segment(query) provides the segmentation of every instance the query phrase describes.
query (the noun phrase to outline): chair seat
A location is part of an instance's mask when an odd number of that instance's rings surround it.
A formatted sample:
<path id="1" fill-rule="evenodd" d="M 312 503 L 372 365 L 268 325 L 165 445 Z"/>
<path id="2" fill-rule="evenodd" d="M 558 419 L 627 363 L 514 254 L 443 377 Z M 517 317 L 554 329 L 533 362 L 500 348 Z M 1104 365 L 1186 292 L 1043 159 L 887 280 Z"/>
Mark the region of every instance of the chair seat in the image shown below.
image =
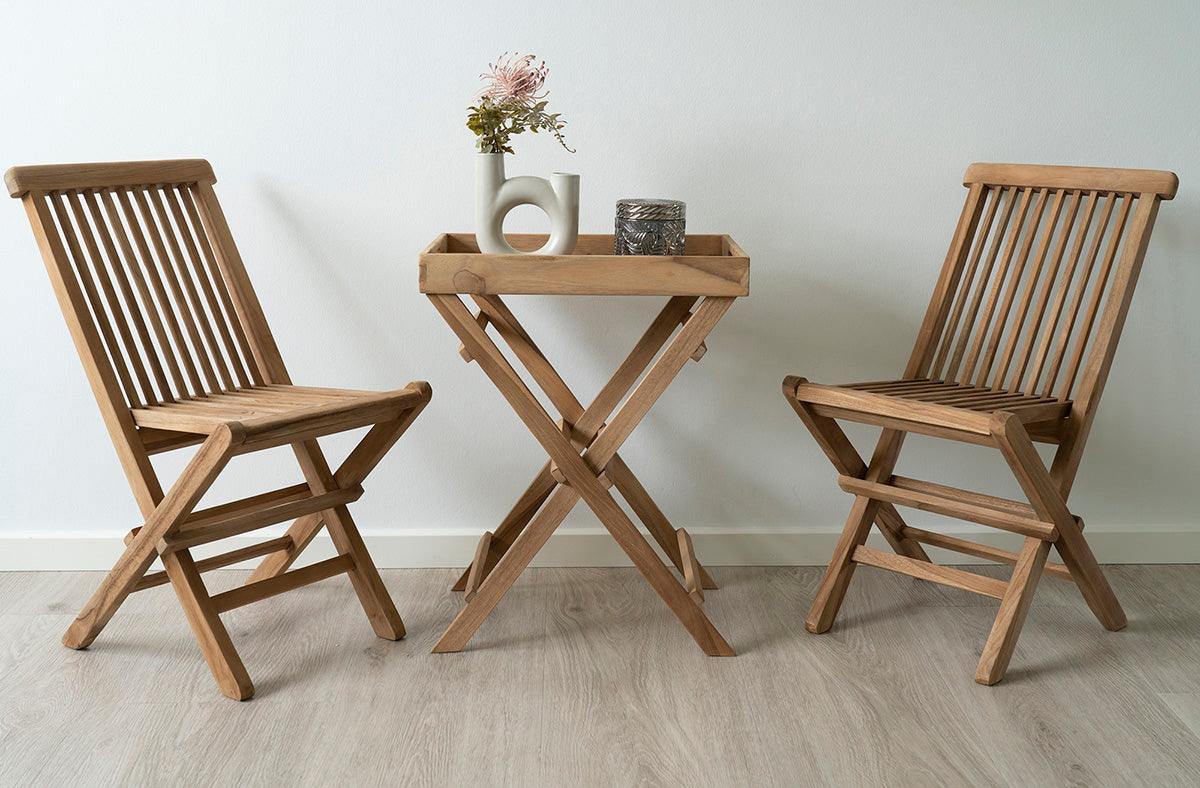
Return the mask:
<path id="1" fill-rule="evenodd" d="M 350 407 L 367 403 L 385 403 L 393 399 L 398 403 L 411 399 L 413 395 L 407 390 L 383 393 L 368 391 L 283 385 L 269 385 L 239 389 L 130 410 L 138 427 L 208 435 L 222 425 L 234 422 L 243 423 L 270 416 L 274 420 L 307 417 L 318 409 L 333 407 Z"/>
<path id="2" fill-rule="evenodd" d="M 795 389 L 796 399 L 809 404 L 820 415 L 976 442 L 986 442 L 980 438 L 991 436 L 991 414 L 1002 411 L 1015 414 L 1024 424 L 1037 425 L 1029 432 L 1039 439 L 1052 440 L 1071 411 L 1071 401 L 1036 395 L 927 379 L 914 379 L 855 383 L 836 386 L 800 382 Z"/>

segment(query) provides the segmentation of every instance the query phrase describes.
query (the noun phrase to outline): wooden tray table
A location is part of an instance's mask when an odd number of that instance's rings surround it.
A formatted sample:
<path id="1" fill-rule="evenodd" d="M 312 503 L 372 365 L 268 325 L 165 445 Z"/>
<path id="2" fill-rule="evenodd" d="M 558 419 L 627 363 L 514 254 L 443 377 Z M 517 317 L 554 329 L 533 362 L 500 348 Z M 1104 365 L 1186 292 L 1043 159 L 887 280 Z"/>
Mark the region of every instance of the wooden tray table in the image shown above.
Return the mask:
<path id="1" fill-rule="evenodd" d="M 685 256 L 614 256 L 612 235 L 581 235 L 574 254 L 557 256 L 481 254 L 473 234 L 442 234 L 420 254 L 420 287 L 462 342 L 460 354 L 468 361 L 476 360 L 549 456 L 548 460 L 494 532 L 484 533 L 472 562 L 453 588 L 465 592 L 466 603 L 435 646 L 433 652 L 457 652 L 463 648 L 581 497 L 707 655 L 731 656 L 735 653 L 703 611 L 704 590 L 717 586 L 699 563 L 687 531 L 674 528 L 617 452 L 689 359 L 699 360 L 705 351 L 704 340 L 737 297 L 749 295 L 749 258 L 731 238 L 721 235 L 688 235 Z M 573 393 L 500 297 L 514 294 L 557 295 L 665 296 L 668 300 L 631 351 L 588 407 Z M 492 326 L 560 414 L 551 416 L 487 333 Z M 682 584 L 673 576 L 609 491 L 618 491 L 684 578 Z M 508 236 L 514 247 L 532 249 L 544 244 L 546 236 Z M 480 311 L 473 313 L 461 297 L 469 296 Z"/>

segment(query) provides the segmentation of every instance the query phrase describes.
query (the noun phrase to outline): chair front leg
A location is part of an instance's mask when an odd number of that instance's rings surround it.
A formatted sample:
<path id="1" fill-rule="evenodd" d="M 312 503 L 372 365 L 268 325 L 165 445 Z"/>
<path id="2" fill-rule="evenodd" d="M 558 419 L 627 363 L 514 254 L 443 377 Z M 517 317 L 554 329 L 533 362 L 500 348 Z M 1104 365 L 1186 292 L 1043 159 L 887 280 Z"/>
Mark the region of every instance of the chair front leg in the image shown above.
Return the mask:
<path id="1" fill-rule="evenodd" d="M 87 648 L 103 629 L 157 557 L 156 547 L 160 540 L 174 529 L 186 518 L 226 465 L 244 436 L 226 427 L 221 427 L 206 439 L 173 486 L 147 517 L 146 521 L 64 635 L 63 644 L 74 649 Z"/>
<path id="2" fill-rule="evenodd" d="M 328 529 L 332 540 L 339 553 L 352 556 L 355 567 L 348 573 L 353 587 L 376 635 L 382 639 L 394 641 L 402 639 L 406 633 L 405 626 L 367 549 L 347 507 L 343 505 L 325 512 Z"/>
<path id="3" fill-rule="evenodd" d="M 814 413 L 808 405 L 795 397 L 797 385 L 807 382 L 804 378 L 789 376 L 783 382 L 784 397 L 810 432 L 839 474 L 862 479 L 866 472 L 866 465 L 835 420 Z M 904 519 L 891 503 L 881 501 L 874 519 L 876 524 L 895 552 L 901 555 L 928 562 L 932 561 L 920 543 L 904 535 L 903 531 L 906 526 Z"/>
<path id="4" fill-rule="evenodd" d="M 323 511 L 321 515 L 339 553 L 351 556 L 355 567 L 348 572 L 354 589 L 376 635 L 386 640 L 399 640 L 405 636 L 405 628 L 354 522 L 346 506 L 342 505 Z M 322 451 L 314 439 L 292 444 L 293 450 L 313 495 L 321 495 L 338 488 L 334 475 L 331 471 Z"/>
<path id="5" fill-rule="evenodd" d="M 975 678 L 976 682 L 988 686 L 998 683 L 1005 674 L 1048 556 L 1051 543 L 1034 537 L 1027 537 L 1010 577 L 1008 587 L 981 655 Z"/>
<path id="6" fill-rule="evenodd" d="M 248 700 L 254 695 L 254 686 L 211 599 L 189 552 L 184 550 L 162 555 L 164 568 L 173 586 L 206 662 L 223 695 L 235 700 Z"/>
<path id="7" fill-rule="evenodd" d="M 879 502 L 864 496 L 856 496 L 842 533 L 815 597 L 805 624 L 807 631 L 817 634 L 827 632 L 835 620 L 855 567 L 852 557 L 856 548 L 864 544 L 879 510 Z M 906 433 L 884 429 L 864 478 L 870 481 L 878 481 L 891 475 Z"/>

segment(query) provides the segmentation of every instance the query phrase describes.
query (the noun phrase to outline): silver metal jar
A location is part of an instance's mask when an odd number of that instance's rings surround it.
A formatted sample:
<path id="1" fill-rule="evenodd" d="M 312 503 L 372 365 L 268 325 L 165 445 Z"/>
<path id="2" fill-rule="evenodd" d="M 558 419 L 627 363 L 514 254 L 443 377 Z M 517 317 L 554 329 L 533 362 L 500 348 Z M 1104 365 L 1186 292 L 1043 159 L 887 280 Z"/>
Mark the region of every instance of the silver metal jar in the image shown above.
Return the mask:
<path id="1" fill-rule="evenodd" d="M 685 251 L 685 225 L 686 203 L 677 200 L 640 198 L 617 200 L 614 239 L 614 255 L 683 255 Z"/>

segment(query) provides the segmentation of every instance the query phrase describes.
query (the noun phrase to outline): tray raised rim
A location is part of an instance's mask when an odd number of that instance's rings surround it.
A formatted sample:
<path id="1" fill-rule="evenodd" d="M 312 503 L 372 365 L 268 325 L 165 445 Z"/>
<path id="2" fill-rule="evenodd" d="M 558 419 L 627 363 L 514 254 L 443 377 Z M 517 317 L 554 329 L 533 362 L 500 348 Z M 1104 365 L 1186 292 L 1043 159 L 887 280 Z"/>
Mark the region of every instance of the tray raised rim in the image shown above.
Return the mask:
<path id="1" fill-rule="evenodd" d="M 442 233 L 419 254 L 419 292 L 430 294 L 514 295 L 519 294 L 577 295 L 642 295 L 739 297 L 749 295 L 749 256 L 730 236 L 722 234 L 689 234 L 686 238 L 703 239 L 707 249 L 719 245 L 722 254 L 669 256 L 623 256 L 593 253 L 573 253 L 568 255 L 488 254 L 467 250 L 446 251 L 451 244 L 474 246 L 473 233 Z M 581 247 L 612 247 L 612 234 L 580 234 Z M 545 234 L 508 236 L 516 243 L 535 243 L 546 238 Z"/>

